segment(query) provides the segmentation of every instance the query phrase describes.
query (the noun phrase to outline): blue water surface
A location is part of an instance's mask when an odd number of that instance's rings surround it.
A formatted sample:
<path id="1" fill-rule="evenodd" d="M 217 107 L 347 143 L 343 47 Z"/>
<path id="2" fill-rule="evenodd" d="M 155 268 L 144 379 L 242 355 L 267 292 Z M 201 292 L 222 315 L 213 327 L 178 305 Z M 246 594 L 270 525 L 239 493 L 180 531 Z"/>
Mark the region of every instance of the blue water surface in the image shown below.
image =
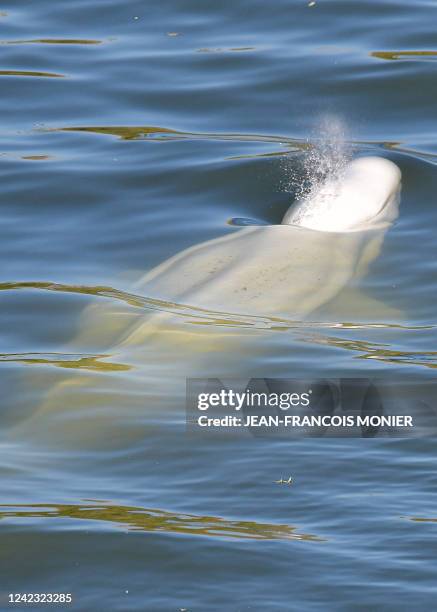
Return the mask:
<path id="1" fill-rule="evenodd" d="M 278 439 L 192 437 L 185 435 L 183 402 L 170 395 L 175 371 L 162 359 L 157 386 L 153 350 L 146 361 L 114 347 L 112 332 L 97 332 L 107 308 L 138 319 L 171 307 L 132 287 L 145 272 L 191 245 L 238 231 L 241 225 L 279 223 L 304 177 L 307 151 L 325 138 L 326 126 L 340 126 L 342 146 L 350 146 L 353 155 L 382 155 L 396 162 L 404 174 L 400 215 L 359 289 L 382 308 L 337 312 L 309 327 L 300 323 L 246 327 L 245 335 L 261 349 L 251 362 L 244 353 L 228 374 L 235 376 L 378 376 L 432 382 L 437 368 L 436 332 L 437 274 L 436 240 L 437 138 L 435 103 L 437 96 L 437 4 L 432 0 L 281 0 L 165 1 L 21 0 L 3 3 L 0 12 L 0 165 L 1 179 L 0 378 L 3 397 L 0 410 L 0 595 L 2 609 L 28 610 L 32 605 L 8 603 L 8 593 L 73 593 L 72 610 L 128 610 L 206 612 L 275 611 L 433 610 L 436 598 L 435 573 L 437 514 L 435 445 L 433 439 Z M 200 315 L 176 309 L 182 325 L 205 321 Z M 103 308 L 89 323 L 82 317 L 97 305 Z M 293 486 L 277 485 L 277 479 L 294 476 Z M 236 323 L 212 319 L 211 328 Z"/>

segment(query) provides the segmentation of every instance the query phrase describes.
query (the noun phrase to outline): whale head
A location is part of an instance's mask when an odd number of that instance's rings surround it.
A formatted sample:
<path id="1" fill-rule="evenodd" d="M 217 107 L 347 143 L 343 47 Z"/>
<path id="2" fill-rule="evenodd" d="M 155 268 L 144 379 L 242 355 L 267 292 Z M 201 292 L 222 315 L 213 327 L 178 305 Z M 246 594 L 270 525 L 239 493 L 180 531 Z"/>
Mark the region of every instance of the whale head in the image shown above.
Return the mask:
<path id="1" fill-rule="evenodd" d="M 386 159 L 378 157 L 363 157 L 349 163 L 340 178 L 328 179 L 301 200 L 292 205 L 283 218 L 282 224 L 295 225 L 321 231 L 334 232 L 360 231 L 389 225 L 397 218 L 401 180 L 401 173 L 397 165 Z"/>

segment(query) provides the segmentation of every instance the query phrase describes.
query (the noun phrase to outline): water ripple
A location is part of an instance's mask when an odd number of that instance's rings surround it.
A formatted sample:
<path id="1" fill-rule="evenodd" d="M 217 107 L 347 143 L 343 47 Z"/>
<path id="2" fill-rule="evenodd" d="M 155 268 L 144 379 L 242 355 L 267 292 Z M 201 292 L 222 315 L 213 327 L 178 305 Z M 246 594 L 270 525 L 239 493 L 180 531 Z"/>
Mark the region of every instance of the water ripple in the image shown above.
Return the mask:
<path id="1" fill-rule="evenodd" d="M 37 132 L 74 132 L 113 136 L 128 141 L 147 141 L 170 142 L 184 140 L 229 141 L 238 143 L 245 142 L 278 144 L 286 150 L 255 154 L 246 154 L 227 158 L 236 159 L 285 155 L 291 152 L 306 151 L 318 146 L 318 138 L 313 138 L 312 140 L 286 136 L 262 134 L 187 132 L 159 126 L 119 126 L 73 126 L 49 128 L 37 128 Z M 344 142 L 356 150 L 383 150 L 394 151 L 401 154 L 437 163 L 437 154 L 422 151 L 404 146 L 401 141 L 379 140 L 360 140 L 352 139 Z"/>
<path id="2" fill-rule="evenodd" d="M 346 339 L 330 336 L 319 336 L 321 337 L 310 336 L 304 340 L 308 342 L 326 345 L 361 353 L 354 357 L 360 359 L 381 361 L 387 363 L 422 366 L 428 368 L 437 368 L 437 351 L 410 351 L 394 350 L 388 345 L 354 339 Z"/>
<path id="3" fill-rule="evenodd" d="M 205 536 L 222 539 L 279 540 L 295 540 L 315 542 L 323 542 L 323 538 L 314 535 L 297 532 L 295 527 L 289 525 L 246 521 L 227 520 L 221 517 L 173 513 L 158 509 L 153 509 L 131 506 L 111 505 L 105 502 L 97 501 L 96 503 L 80 505 L 54 504 L 34 504 L 0 505 L 0 519 L 17 518 L 64 518 L 76 521 L 100 521 L 126 528 L 130 531 L 177 533 L 189 535 Z"/>
<path id="4" fill-rule="evenodd" d="M 207 48 L 199 48 L 196 52 L 203 53 L 219 53 L 238 52 L 242 52 L 255 51 L 257 47 L 246 47 L 224 48 L 209 48 L 205 47 Z"/>
<path id="5" fill-rule="evenodd" d="M 272 330 L 280 330 L 310 328 L 347 329 L 389 329 L 412 330 L 428 330 L 435 329 L 437 325 L 404 325 L 396 323 L 368 322 L 311 321 L 293 320 L 284 318 L 244 314 L 236 314 L 228 312 L 212 310 L 135 294 L 106 286 L 69 285 L 65 284 L 41 281 L 25 281 L 21 282 L 6 282 L 0 283 L 0 291 L 10 291 L 26 289 L 81 294 L 118 300 L 136 308 L 170 313 L 184 317 L 193 325 L 208 325 L 234 327 L 242 327 Z"/>
<path id="6" fill-rule="evenodd" d="M 111 355 L 100 354 L 96 355 L 84 354 L 50 353 L 0 353 L 0 362 L 6 362 L 21 363 L 29 365 L 41 364 L 42 365 L 51 365 L 62 368 L 73 369 L 82 369 L 96 371 L 123 371 L 130 370 L 131 366 L 119 363 L 102 362 L 101 359 L 110 358 Z"/>
<path id="7" fill-rule="evenodd" d="M 45 72 L 35 71 L 13 70 L 0 70 L 0 76 L 14 76 L 31 77 L 54 78 L 65 78 L 65 75 L 56 73 Z"/>
<path id="8" fill-rule="evenodd" d="M 407 60 L 422 61 L 437 60 L 437 51 L 375 51 L 370 53 L 371 56 L 377 58 L 387 60 Z"/>
<path id="9" fill-rule="evenodd" d="M 16 40 L 0 40 L 0 45 L 15 45 L 38 44 L 68 45 L 97 45 L 102 44 L 103 40 L 89 39 L 65 39 L 45 38 L 42 39 Z"/>

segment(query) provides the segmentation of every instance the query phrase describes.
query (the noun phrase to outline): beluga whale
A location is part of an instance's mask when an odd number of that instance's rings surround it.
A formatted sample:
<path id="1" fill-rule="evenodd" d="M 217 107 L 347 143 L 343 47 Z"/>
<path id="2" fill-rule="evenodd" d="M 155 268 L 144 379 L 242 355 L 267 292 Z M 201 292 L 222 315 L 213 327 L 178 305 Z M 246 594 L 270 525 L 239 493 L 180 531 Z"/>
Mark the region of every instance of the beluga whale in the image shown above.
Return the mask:
<path id="1" fill-rule="evenodd" d="M 401 172 L 393 162 L 381 157 L 363 157 L 350 162 L 339 177 L 328 178 L 289 208 L 279 225 L 248 227 L 238 230 L 231 234 L 196 245 L 172 257 L 145 275 L 136 285 L 135 291 L 149 296 L 224 313 L 273 317 L 299 318 L 306 317 L 337 294 L 356 275 L 363 274 L 370 262 L 378 255 L 385 233 L 397 217 L 401 184 Z M 138 328 L 127 335 L 126 341 L 133 340 Z"/>
<path id="2" fill-rule="evenodd" d="M 224 236 L 195 245 L 171 257 L 144 275 L 132 288 L 133 295 L 145 296 L 158 304 L 158 313 L 137 312 L 117 306 L 104 308 L 98 303 L 88 308 L 83 318 L 79 344 L 107 348 L 115 346 L 117 352 L 136 346 L 146 349 L 153 341 L 177 343 L 183 333 L 186 342 L 194 335 L 200 351 L 202 342 L 206 351 L 207 336 L 234 337 L 242 319 L 268 321 L 272 319 L 305 320 L 334 298 L 355 279 L 365 274 L 370 263 L 378 256 L 386 232 L 398 216 L 402 174 L 396 164 L 382 157 L 362 157 L 349 162 L 341 172 L 316 184 L 287 210 L 280 224 L 243 227 Z M 229 326 L 199 325 L 201 318 L 216 321 L 229 322 Z M 193 341 L 187 351 L 195 350 Z"/>
<path id="3" fill-rule="evenodd" d="M 259 376 L 271 376 L 275 371 L 266 371 L 265 360 L 256 361 L 255 353 L 272 347 L 257 341 L 258 328 L 281 321 L 308 321 L 335 299 L 357 278 L 365 274 L 370 263 L 378 256 L 386 232 L 397 218 L 401 185 L 401 173 L 396 164 L 382 157 L 361 157 L 348 162 L 340 173 L 324 178 L 293 204 L 278 225 L 243 227 L 223 236 L 193 246 L 173 256 L 145 274 L 132 288 L 132 296 L 144 296 L 158 306 L 155 311 L 116 303 L 106 308 L 97 302 L 86 309 L 81 322 L 82 330 L 74 344 L 76 350 L 110 354 L 106 372 L 71 371 L 68 379 L 64 375 L 46 394 L 32 421 L 32 435 L 35 435 L 35 419 L 40 423 L 42 435 L 53 436 L 55 423 L 66 428 L 75 441 L 84 437 L 82 418 L 88 419 L 87 435 L 92 437 L 108 427 L 107 440 L 123 431 L 131 424 L 131 435 L 136 435 L 135 422 L 144 412 L 145 405 L 159 412 L 162 407 L 180 406 L 185 390 L 185 378 L 229 375 L 236 372 L 241 376 L 241 364 L 245 365 L 246 375 L 254 375 L 256 365 L 260 367 Z M 111 373 L 111 361 L 127 365 L 125 371 Z"/>

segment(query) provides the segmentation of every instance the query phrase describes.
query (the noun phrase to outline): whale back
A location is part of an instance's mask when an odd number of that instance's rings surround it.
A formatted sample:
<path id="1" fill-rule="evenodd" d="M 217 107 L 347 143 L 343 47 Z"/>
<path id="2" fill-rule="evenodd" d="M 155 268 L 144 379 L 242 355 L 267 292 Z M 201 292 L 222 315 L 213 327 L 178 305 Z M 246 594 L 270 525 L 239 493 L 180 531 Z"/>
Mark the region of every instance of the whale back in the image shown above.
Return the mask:
<path id="1" fill-rule="evenodd" d="M 143 277 L 134 290 L 140 293 L 190 306 L 230 314 L 243 314 L 269 317 L 276 316 L 301 316 L 307 314 L 336 295 L 354 274 L 359 262 L 364 241 L 369 242 L 360 234 L 336 234 L 319 232 L 305 228 L 281 225 L 242 229 L 230 235 L 203 243 L 185 251 L 168 260 Z"/>

